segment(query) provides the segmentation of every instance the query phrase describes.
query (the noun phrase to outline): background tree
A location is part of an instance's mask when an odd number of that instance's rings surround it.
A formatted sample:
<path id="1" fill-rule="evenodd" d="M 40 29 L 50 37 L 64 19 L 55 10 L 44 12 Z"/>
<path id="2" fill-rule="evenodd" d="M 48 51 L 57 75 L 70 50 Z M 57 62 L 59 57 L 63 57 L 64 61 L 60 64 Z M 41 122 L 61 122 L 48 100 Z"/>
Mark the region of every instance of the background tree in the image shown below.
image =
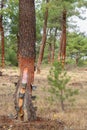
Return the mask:
<path id="1" fill-rule="evenodd" d="M 44 50 L 46 42 L 47 32 L 46 34 L 47 30 L 47 26 L 48 14 L 48 7 L 46 5 L 46 8 L 44 18 L 44 23 L 43 30 L 42 43 L 41 43 L 39 55 L 37 65 L 37 73 L 40 73 L 40 66 L 43 58 L 44 52 Z M 46 4 L 48 4 L 49 0 L 46 0 Z"/>
<path id="2" fill-rule="evenodd" d="M 3 16 L 4 15 L 0 14 L 0 31 L 1 35 L 0 33 L 1 37 L 1 61 L 2 65 L 0 66 L 4 67 L 5 65 L 5 57 L 4 44 L 4 34 L 3 21 Z M 0 11 L 2 11 L 4 4 L 4 0 L 1 0 L 0 3 Z"/>
<path id="3" fill-rule="evenodd" d="M 46 7 L 50 8 L 49 9 L 49 14 L 47 28 L 47 44 L 45 50 L 44 48 L 44 52 L 43 63 L 46 63 L 47 61 L 48 54 L 49 52 L 47 48 L 48 48 L 48 42 L 50 42 L 49 39 L 53 39 L 51 41 L 51 48 L 55 48 L 55 58 L 57 59 L 57 53 L 58 53 L 60 49 L 59 45 L 60 43 L 60 39 L 62 32 L 62 14 L 64 7 L 64 5 L 67 9 L 67 13 L 66 26 L 68 32 L 68 26 L 71 30 L 72 29 L 76 28 L 76 26 L 70 26 L 71 21 L 68 21 L 68 19 L 70 16 L 77 15 L 78 17 L 78 13 L 74 11 L 76 10 L 75 9 L 78 5 L 78 3 L 74 4 L 75 1 L 66 1 L 61 2 L 61 0 L 57 1 L 58 0 L 50 0 L 49 4 L 46 5 L 46 2 L 44 0 L 40 1 L 41 0 L 36 0 L 36 26 L 37 30 L 36 35 L 37 33 L 36 44 L 36 49 L 37 57 L 38 59 L 39 49 L 42 37 L 43 24 L 44 20 L 44 15 Z M 13 1 L 11 0 L 6 0 L 8 1 L 4 1 L 5 6 L 4 7 L 1 12 L 2 15 L 3 13 L 3 21 L 5 37 L 5 60 L 6 65 L 17 65 L 17 42 L 18 42 L 17 38 L 19 37 L 18 34 L 18 0 Z M 83 6 L 85 1 L 80 0 L 79 3 L 79 7 Z M 53 51 L 54 49 L 51 49 L 50 53 L 54 55 Z M 55 31 L 57 28 L 56 37 L 55 35 Z M 50 35 L 50 31 L 51 29 L 51 33 Z M 54 46 L 54 42 L 55 40 L 55 44 Z M 68 39 L 68 34 L 67 37 Z M 0 51 L 1 53 L 1 49 Z M 85 4 L 86 6 L 86 3 Z M 15 58 L 12 58 L 13 57 Z M 36 60 L 37 62 L 37 59 Z"/>
<path id="4" fill-rule="evenodd" d="M 4 34 L 5 50 L 5 64 L 8 65 L 18 65 L 17 60 L 17 42 L 18 26 L 18 0 L 13 1 L 11 0 L 6 0 L 8 1 L 4 1 L 4 9 L 3 7 L 2 11 L 0 11 L 3 16 L 3 22 L 4 30 Z"/>
<path id="5" fill-rule="evenodd" d="M 66 33 L 67 25 L 67 18 L 72 14 L 70 13 L 72 10 L 75 15 L 75 10 L 74 12 L 75 6 L 74 8 L 73 3 L 75 3 L 75 0 L 73 2 L 72 0 L 68 1 L 65 0 L 62 4 L 62 11 L 61 15 L 62 13 L 61 22 L 61 33 L 60 42 L 60 46 L 58 56 L 58 60 L 61 61 L 62 61 L 63 67 L 65 63 L 66 51 L 66 41 L 67 37 Z"/>
<path id="6" fill-rule="evenodd" d="M 86 50 L 87 48 L 86 41 L 87 39 L 84 35 L 80 34 L 76 34 L 74 31 L 73 33 L 69 33 L 68 35 L 67 44 L 67 55 L 69 58 L 70 56 L 72 60 L 75 59 L 75 62 L 77 66 L 79 62 L 79 61 L 82 57 L 83 60 L 85 58 L 86 59 L 87 54 Z"/>

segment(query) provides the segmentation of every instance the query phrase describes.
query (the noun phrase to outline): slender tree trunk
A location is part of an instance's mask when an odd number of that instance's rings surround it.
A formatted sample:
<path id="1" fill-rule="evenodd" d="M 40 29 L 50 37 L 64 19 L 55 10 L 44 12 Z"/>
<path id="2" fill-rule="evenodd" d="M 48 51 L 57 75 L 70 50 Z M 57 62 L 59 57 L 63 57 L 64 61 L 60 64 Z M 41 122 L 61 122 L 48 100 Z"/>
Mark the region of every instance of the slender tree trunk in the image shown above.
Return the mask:
<path id="1" fill-rule="evenodd" d="M 52 57 L 51 55 L 52 59 L 51 57 L 52 60 L 52 64 L 54 61 L 55 49 L 55 45 L 57 32 L 57 27 L 55 30 L 54 41 L 54 43 L 52 45 Z"/>
<path id="2" fill-rule="evenodd" d="M 41 43 L 39 55 L 37 65 L 37 73 L 40 73 L 40 68 L 43 58 L 45 45 L 46 43 L 46 39 L 47 35 L 46 37 L 47 33 L 46 35 L 47 26 L 48 14 L 48 7 L 47 7 L 45 12 L 44 23 L 43 30 L 42 43 Z M 46 0 L 47 4 L 49 1 L 50 0 Z"/>
<path id="3" fill-rule="evenodd" d="M 80 57 L 78 52 L 76 55 L 75 61 L 76 59 L 76 65 L 78 65 L 79 59 Z"/>
<path id="4" fill-rule="evenodd" d="M 63 10 L 62 23 L 62 30 L 60 44 L 60 48 L 58 56 L 58 60 L 62 62 L 63 67 L 64 67 L 66 54 L 66 10 Z"/>
<path id="5" fill-rule="evenodd" d="M 2 15 L 0 15 L 0 27 L 1 39 L 1 65 L 3 69 L 5 65 L 5 57 L 4 44 L 4 30 L 2 20 Z M 4 0 L 2 0 L 0 3 L 1 5 L 0 4 L 1 7 L 1 11 L 3 8 Z"/>
<path id="6" fill-rule="evenodd" d="M 49 32 L 50 30 L 50 36 L 48 44 L 48 63 L 51 63 L 51 58 L 52 49 L 52 45 L 51 41 L 52 43 L 51 38 L 51 32 L 52 30 L 50 28 Z"/>
<path id="7" fill-rule="evenodd" d="M 48 63 L 51 63 L 51 55 L 52 49 L 52 45 L 53 44 L 49 43 L 48 48 Z"/>
<path id="8" fill-rule="evenodd" d="M 52 64 L 54 61 L 55 49 L 55 41 L 52 45 L 52 48 L 51 59 Z"/>
<path id="9" fill-rule="evenodd" d="M 17 59 L 19 63 L 19 47 L 20 41 L 18 40 L 20 40 L 19 36 L 19 32 L 16 37 L 17 37 Z"/>
<path id="10" fill-rule="evenodd" d="M 4 30 L 2 26 L 1 40 L 1 42 L 2 46 L 1 44 L 2 50 L 1 48 L 2 52 L 2 56 L 1 54 L 2 59 L 0 60 L 2 60 L 1 64 L 2 62 L 2 68 L 4 68 L 5 64 L 5 57 L 4 44 Z"/>
<path id="11" fill-rule="evenodd" d="M 19 0 L 19 31 L 18 42 L 19 40 L 18 49 L 18 55 L 20 71 L 20 79 L 18 83 L 18 88 L 15 95 L 16 97 L 15 103 L 18 116 L 19 119 L 24 120 L 34 120 L 36 119 L 36 115 L 35 110 L 33 106 L 31 96 L 32 98 L 32 91 L 31 84 L 33 83 L 34 79 L 34 71 L 35 53 L 35 49 L 36 33 L 35 10 L 34 0 Z"/>
<path id="12" fill-rule="evenodd" d="M 65 110 L 64 107 L 63 95 L 63 90 L 61 90 L 61 98 L 60 103 L 61 101 L 61 107 L 63 111 Z"/>

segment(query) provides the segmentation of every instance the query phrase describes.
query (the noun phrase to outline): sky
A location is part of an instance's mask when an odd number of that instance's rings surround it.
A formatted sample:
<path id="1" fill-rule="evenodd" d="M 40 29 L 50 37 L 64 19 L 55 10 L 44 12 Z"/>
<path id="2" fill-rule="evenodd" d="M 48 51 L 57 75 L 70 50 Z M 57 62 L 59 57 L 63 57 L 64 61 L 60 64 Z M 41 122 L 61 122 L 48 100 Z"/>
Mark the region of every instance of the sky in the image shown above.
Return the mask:
<path id="1" fill-rule="evenodd" d="M 86 8 L 82 8 L 80 11 L 80 15 L 83 19 L 76 17 L 78 16 L 73 16 L 68 20 L 70 21 L 72 25 L 76 25 L 77 27 L 74 29 L 80 32 L 85 34 L 87 37 L 87 9 Z"/>
<path id="2" fill-rule="evenodd" d="M 77 22 L 80 32 L 82 32 L 86 34 L 87 36 L 87 18 L 86 20 L 82 21 L 84 20 L 78 20 Z"/>
<path id="3" fill-rule="evenodd" d="M 84 8 L 82 12 L 81 11 L 81 16 L 86 19 L 83 20 L 78 18 L 77 19 L 77 24 L 79 28 L 80 31 L 85 33 L 87 36 L 87 9 L 85 10 Z"/>

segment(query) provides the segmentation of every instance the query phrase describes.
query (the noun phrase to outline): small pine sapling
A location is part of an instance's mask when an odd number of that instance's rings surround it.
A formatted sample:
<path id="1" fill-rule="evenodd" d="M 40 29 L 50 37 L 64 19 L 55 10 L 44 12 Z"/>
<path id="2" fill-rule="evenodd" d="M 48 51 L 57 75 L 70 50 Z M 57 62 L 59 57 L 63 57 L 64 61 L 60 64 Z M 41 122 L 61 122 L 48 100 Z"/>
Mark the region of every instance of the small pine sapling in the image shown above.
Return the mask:
<path id="1" fill-rule="evenodd" d="M 64 104 L 65 100 L 71 99 L 72 96 L 73 98 L 73 96 L 78 94 L 78 90 L 76 89 L 71 88 L 67 86 L 67 84 L 70 80 L 69 76 L 67 76 L 67 74 L 65 70 L 63 68 L 61 63 L 59 62 L 54 62 L 52 68 L 50 70 L 48 77 L 49 84 L 51 85 L 49 89 L 49 91 L 51 94 L 51 99 L 53 96 L 53 99 L 58 99 L 60 101 L 62 110 L 64 110 Z"/>

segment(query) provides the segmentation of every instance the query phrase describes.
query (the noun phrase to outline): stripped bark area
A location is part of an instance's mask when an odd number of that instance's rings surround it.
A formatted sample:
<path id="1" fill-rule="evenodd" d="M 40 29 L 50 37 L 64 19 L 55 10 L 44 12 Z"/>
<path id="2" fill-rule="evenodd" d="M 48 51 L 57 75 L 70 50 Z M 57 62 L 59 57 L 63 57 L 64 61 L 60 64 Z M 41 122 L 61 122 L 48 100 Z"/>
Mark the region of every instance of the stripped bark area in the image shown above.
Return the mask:
<path id="1" fill-rule="evenodd" d="M 20 74 L 22 77 L 24 69 L 27 68 L 28 70 L 28 84 L 33 83 L 34 79 L 34 63 L 35 65 L 34 61 L 35 62 L 33 58 L 25 58 L 24 56 L 24 58 L 20 56 L 19 58 L 19 62 Z M 30 89 L 30 91 L 31 91 L 31 90 Z"/>
<path id="2" fill-rule="evenodd" d="M 20 57 L 19 64 L 20 62 L 19 66 L 21 70 L 20 73 L 21 71 L 20 75 L 21 79 L 18 82 L 15 94 L 15 107 L 17 111 L 17 115 L 18 119 L 23 120 L 27 120 L 31 121 L 32 120 L 36 120 L 36 111 L 34 106 L 33 105 L 32 100 L 31 96 L 32 98 L 32 91 L 31 84 L 33 83 L 34 77 L 34 60 L 29 58 L 30 59 L 26 58 Z M 32 66 L 33 64 L 33 68 Z"/>

